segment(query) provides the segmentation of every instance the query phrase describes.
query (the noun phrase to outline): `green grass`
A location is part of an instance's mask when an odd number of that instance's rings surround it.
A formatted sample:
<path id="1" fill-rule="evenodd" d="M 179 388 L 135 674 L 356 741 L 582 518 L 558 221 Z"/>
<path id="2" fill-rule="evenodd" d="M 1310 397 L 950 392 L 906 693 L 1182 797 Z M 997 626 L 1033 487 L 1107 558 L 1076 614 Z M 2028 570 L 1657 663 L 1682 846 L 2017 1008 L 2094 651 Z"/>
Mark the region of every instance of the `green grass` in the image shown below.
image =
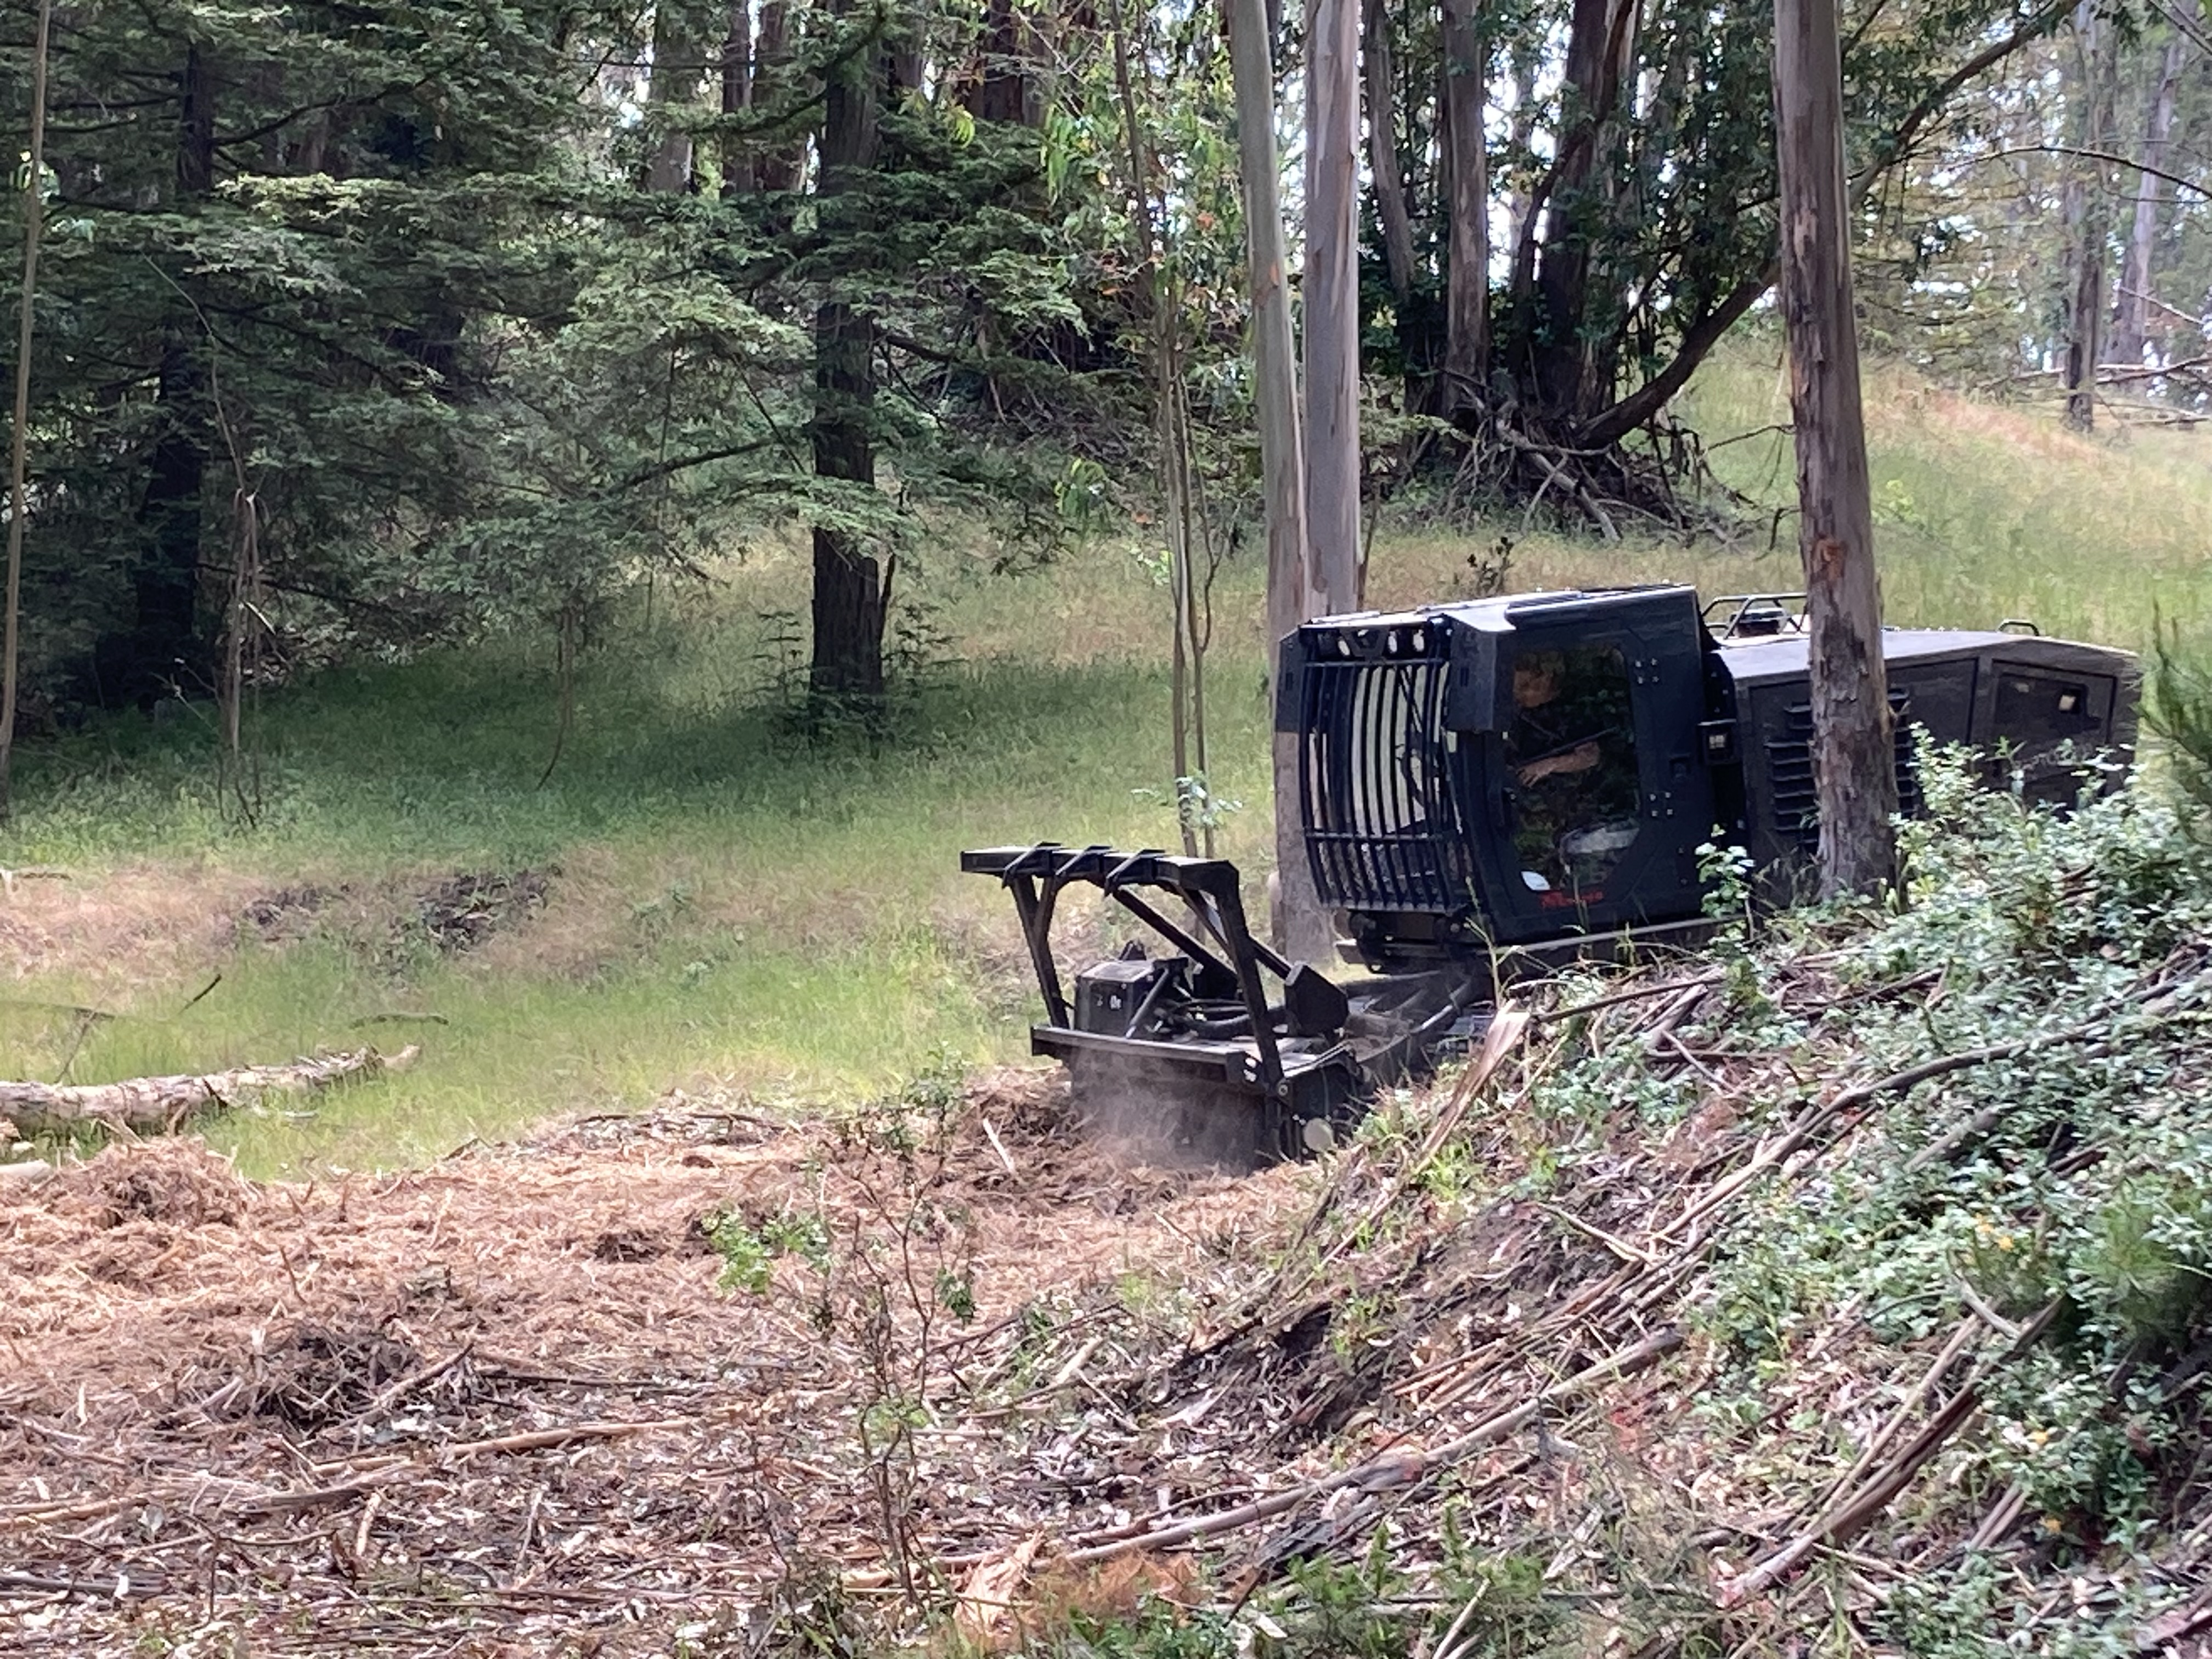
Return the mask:
<path id="1" fill-rule="evenodd" d="M 27 756 L 0 865 L 60 866 L 70 880 L 21 884 L 15 917 L 70 936 L 21 952 L 27 971 L 0 1001 L 0 1074 L 101 1079 L 215 1068 L 368 1041 L 422 1043 L 409 1073 L 316 1103 L 312 1115 L 228 1119 L 209 1131 L 256 1171 L 412 1160 L 566 1109 L 638 1106 L 672 1087 L 740 1092 L 768 1103 L 849 1098 L 886 1090 L 942 1052 L 976 1061 L 1023 1052 L 1028 973 L 1002 893 L 955 870 L 962 846 L 1042 837 L 1160 844 L 1170 839 L 1164 675 L 1142 630 L 1158 591 L 1124 549 L 1103 547 L 1060 570 L 981 584 L 948 566 L 938 583 L 959 653 L 884 740 L 803 741 L 767 708 L 763 610 L 785 599 L 794 573 L 772 553 L 732 568 L 723 580 L 621 621 L 586 661 L 562 758 L 541 789 L 557 707 L 548 653 L 525 641 L 328 673 L 265 701 L 252 725 L 264 804 L 251 825 L 222 808 L 212 735 L 198 715 L 113 720 Z M 471 952 L 446 957 L 409 931 L 416 894 L 454 872 L 552 870 L 545 910 Z M 1216 683 L 1217 780 L 1231 796 L 1265 800 L 1266 721 L 1256 657 Z M 222 930 L 255 896 L 307 886 L 343 889 L 301 940 L 268 946 L 249 926 L 228 948 Z M 1228 826 L 1227 850 L 1255 852 L 1267 829 L 1257 811 Z M 121 1016 L 86 1030 L 51 1003 L 80 1004 Z M 1048 648 L 1010 653 L 1043 620 Z M 118 934 L 150 947 L 137 957 L 102 947 Z M 360 1023 L 425 1011 L 444 1024 Z"/>
<path id="2" fill-rule="evenodd" d="M 550 640 L 524 637 L 321 674 L 265 698 L 252 717 L 263 808 L 250 825 L 223 808 L 205 712 L 107 720 L 20 757 L 18 820 L 0 835 L 0 866 L 58 866 L 69 881 L 21 883 L 0 917 L 0 1075 L 94 1079 L 279 1059 L 320 1047 L 420 1040 L 423 1057 L 408 1074 L 316 1102 L 309 1116 L 236 1117 L 209 1129 L 255 1172 L 408 1162 L 567 1109 L 635 1107 L 673 1087 L 793 1106 L 882 1091 L 942 1053 L 972 1060 L 1019 1055 L 1031 992 L 1008 905 L 993 886 L 954 872 L 962 846 L 1038 838 L 1169 842 L 1164 596 L 1130 536 L 1022 575 L 990 575 L 984 550 L 939 546 L 915 580 L 947 641 L 927 691 L 884 742 L 801 743 L 768 709 L 776 613 L 803 611 L 804 559 L 775 544 L 734 556 L 714 582 L 635 605 L 586 654 L 562 759 L 540 788 L 557 724 Z M 2154 614 L 2197 623 L 2212 593 L 2212 441 L 2179 431 L 2081 441 L 2041 416 L 1983 408 L 1881 370 L 1869 423 L 1886 594 L 1897 621 L 1978 623 L 2027 615 L 2054 631 L 2141 647 Z M 1447 596 L 1470 544 L 1516 535 L 1516 586 L 1686 578 L 1710 592 L 1796 586 L 1791 526 L 1733 545 L 1599 543 L 1520 526 L 1517 518 L 1470 538 L 1386 522 L 1373 554 L 1371 591 L 1381 604 Z M 1224 849 L 1257 872 L 1267 862 L 1267 715 L 1261 677 L 1260 570 L 1249 560 L 1223 574 L 1211 685 L 1216 790 L 1246 805 L 1226 825 Z M 469 953 L 442 957 L 409 929 L 416 894 L 455 872 L 552 870 L 548 905 Z M 1712 440 L 1786 418 L 1772 356 L 1747 343 L 1701 379 L 1684 412 Z M 304 939 L 273 946 L 228 924 L 256 896 L 307 884 L 343 890 Z M 1713 452 L 1721 476 L 1761 501 L 1782 501 L 1794 485 L 1785 439 L 1769 433 Z M 118 1016 L 88 1029 L 51 1003 L 84 1004 Z M 445 1024 L 359 1024 L 381 1015 L 428 1012 Z"/>

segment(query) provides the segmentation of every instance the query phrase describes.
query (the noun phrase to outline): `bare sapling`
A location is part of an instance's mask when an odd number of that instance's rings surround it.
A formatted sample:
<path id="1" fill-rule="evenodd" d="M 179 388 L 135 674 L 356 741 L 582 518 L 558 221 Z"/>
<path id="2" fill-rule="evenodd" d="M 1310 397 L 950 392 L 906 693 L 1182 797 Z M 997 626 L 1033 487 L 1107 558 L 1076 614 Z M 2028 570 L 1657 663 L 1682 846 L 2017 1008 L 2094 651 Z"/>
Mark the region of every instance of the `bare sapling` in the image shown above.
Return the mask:
<path id="1" fill-rule="evenodd" d="M 40 0 L 33 41 L 29 140 L 23 176 L 24 244 L 10 456 L 10 488 L 4 594 L 0 599 L 0 821 L 10 814 L 12 751 L 17 707 L 20 651 L 21 578 L 23 540 L 27 512 L 26 481 L 32 349 L 34 334 L 34 304 L 44 204 L 44 148 L 48 55 L 52 0 Z"/>

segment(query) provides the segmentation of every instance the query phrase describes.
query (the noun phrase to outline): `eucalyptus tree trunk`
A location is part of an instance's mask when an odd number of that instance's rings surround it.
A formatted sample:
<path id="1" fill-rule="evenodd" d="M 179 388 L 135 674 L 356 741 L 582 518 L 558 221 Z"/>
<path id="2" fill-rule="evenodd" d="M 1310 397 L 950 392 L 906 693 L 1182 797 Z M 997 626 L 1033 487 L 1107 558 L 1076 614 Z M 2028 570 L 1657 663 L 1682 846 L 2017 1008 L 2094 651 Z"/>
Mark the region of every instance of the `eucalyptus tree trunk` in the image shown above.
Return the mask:
<path id="1" fill-rule="evenodd" d="M 2066 424 L 2085 433 L 2094 427 L 2096 374 L 2102 352 L 2106 301 L 2105 287 L 2112 187 L 2108 164 L 2089 154 L 2074 157 L 2065 198 L 2069 258 L 2066 354 L 2063 375 Z M 2078 67 L 2074 126 L 2079 149 L 2102 154 L 2110 151 L 2115 67 L 2112 27 L 2091 0 L 2081 0 L 2075 9 L 2074 27 Z"/>
<path id="2" fill-rule="evenodd" d="M 1616 131 L 1612 118 L 1632 48 L 1637 0 L 1573 0 L 1565 60 L 1561 148 L 1550 174 L 1547 227 L 1534 284 L 1539 329 L 1534 368 L 1535 389 L 1547 414 L 1570 429 L 1595 416 L 1609 398 L 1611 386 L 1598 384 L 1583 325 L 1589 311 L 1592 246 L 1597 237 Z"/>
<path id="3" fill-rule="evenodd" d="M 1390 46 L 1388 0 L 1364 0 L 1364 35 L 1361 58 L 1365 86 L 1370 162 L 1389 285 L 1395 302 L 1402 308 L 1411 298 L 1413 276 L 1413 233 L 1405 187 L 1403 163 L 1398 146 L 1395 81 Z"/>
<path id="4" fill-rule="evenodd" d="M 1448 185 L 1447 345 L 1443 415 L 1457 424 L 1471 425 L 1481 411 L 1488 350 L 1490 246 L 1487 162 L 1483 121 L 1486 89 L 1480 24 L 1484 0 L 1442 0 L 1442 40 L 1443 62 L 1443 121 Z"/>
<path id="5" fill-rule="evenodd" d="M 1253 354 L 1268 551 L 1267 622 L 1270 652 L 1321 609 L 1321 590 L 1312 568 L 1305 517 L 1304 461 L 1280 198 L 1272 38 L 1267 0 L 1227 0 L 1247 246 Z M 1310 960 L 1325 960 L 1334 943 L 1319 904 L 1304 848 L 1298 799 L 1299 744 L 1295 733 L 1277 732 L 1273 742 L 1276 885 L 1273 917 L 1278 943 L 1288 955 Z"/>
<path id="6" fill-rule="evenodd" d="M 1137 289 L 1152 339 L 1149 366 L 1153 406 L 1156 471 L 1170 572 L 1173 617 L 1170 693 L 1170 738 L 1179 829 L 1186 856 L 1213 855 L 1212 821 L 1197 789 L 1206 787 L 1208 769 L 1204 667 L 1206 640 L 1200 625 L 1192 564 L 1197 524 L 1182 359 L 1183 321 L 1168 248 L 1162 247 L 1157 227 L 1168 222 L 1166 206 L 1157 189 L 1153 149 L 1142 114 L 1122 7 L 1115 0 L 1111 10 L 1114 73 L 1123 121 L 1130 181 L 1132 250 L 1140 277 Z M 996 107 L 1014 111 L 1008 119 L 1019 118 L 1020 102 L 1010 100 Z"/>
<path id="7" fill-rule="evenodd" d="M 1309 0 L 1307 16 L 1307 156 L 1304 314 L 1307 522 L 1314 575 L 1325 614 L 1357 610 L 1360 600 L 1359 334 L 1358 134 L 1359 111 L 1358 67 L 1358 0 Z"/>
<path id="8" fill-rule="evenodd" d="M 2148 316 L 2152 298 L 2152 268 L 2160 227 L 2162 180 L 2154 170 L 2165 168 L 2173 126 L 2178 85 L 2187 56 L 2188 39 L 2179 31 L 2170 35 L 2162 52 L 2159 77 L 2150 100 L 2141 157 L 2145 169 L 2137 174 L 2137 188 L 2124 271 L 2118 291 L 2110 357 L 2116 363 L 2132 368 L 2142 364 L 2148 332 Z"/>
<path id="9" fill-rule="evenodd" d="M 884 572 L 861 538 L 845 525 L 822 522 L 812 530 L 811 653 L 809 689 L 817 704 L 832 711 L 866 707 L 880 697 L 884 684 L 882 651 L 888 586 Z M 864 309 L 842 299 L 823 301 L 815 317 L 815 403 L 811 442 L 816 476 L 872 488 L 875 482 L 873 431 L 875 319 Z M 876 162 L 879 149 L 878 100 L 888 65 L 880 42 L 872 40 L 833 71 L 824 94 L 818 150 L 817 218 L 826 233 L 851 237 L 862 228 L 847 197 Z"/>
<path id="10" fill-rule="evenodd" d="M 24 200 L 24 241 L 10 450 L 9 506 L 3 599 L 0 599 L 0 822 L 10 816 L 12 746 L 17 704 L 21 556 L 27 515 L 26 471 L 34 301 L 43 222 L 43 177 L 47 70 L 52 0 L 39 0 L 31 64 L 31 105 Z"/>
<path id="11" fill-rule="evenodd" d="M 1508 143 L 1514 155 L 1528 155 L 1534 136 L 1539 76 L 1543 65 L 1541 43 L 1523 40 L 1514 42 L 1509 49 L 1509 60 L 1516 97 L 1508 125 Z M 1525 180 L 1512 191 L 1508 210 L 1508 246 L 1517 250 L 1530 230 L 1530 221 L 1537 208 L 1532 188 Z"/>
<path id="12" fill-rule="evenodd" d="M 1773 56 L 1781 198 L 1781 297 L 1787 337 L 1800 502 L 1800 541 L 1807 589 L 1820 881 L 1824 895 L 1875 893 L 1893 884 L 1897 863 L 1892 819 L 1898 805 L 1892 714 L 1888 703 L 1855 326 L 1843 149 L 1844 117 L 1836 0 L 1777 0 Z"/>

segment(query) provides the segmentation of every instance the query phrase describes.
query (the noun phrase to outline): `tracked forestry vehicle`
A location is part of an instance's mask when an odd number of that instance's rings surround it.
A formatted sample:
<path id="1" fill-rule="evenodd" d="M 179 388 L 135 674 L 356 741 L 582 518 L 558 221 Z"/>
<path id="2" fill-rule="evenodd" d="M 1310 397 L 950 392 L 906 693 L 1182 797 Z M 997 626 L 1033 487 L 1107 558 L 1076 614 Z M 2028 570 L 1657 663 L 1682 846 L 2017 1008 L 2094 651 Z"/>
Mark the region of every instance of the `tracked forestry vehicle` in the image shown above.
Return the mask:
<path id="1" fill-rule="evenodd" d="M 1703 606 L 1686 586 L 1522 595 L 1320 619 L 1285 641 L 1275 720 L 1300 740 L 1297 788 L 1307 861 L 1346 962 L 1365 971 L 1341 982 L 1276 953 L 1251 932 L 1235 867 L 1225 860 L 1049 843 L 964 852 L 963 870 L 1000 879 L 1011 891 L 1046 1008 L 1032 1048 L 1066 1062 L 1085 1116 L 1217 1162 L 1251 1163 L 1327 1148 L 1356 1121 L 1376 1088 L 1418 1072 L 1484 1027 L 1498 982 L 1587 956 L 1694 945 L 1705 933 L 1703 844 L 1741 848 L 1768 902 L 1784 905 L 1808 892 L 1816 838 L 1807 636 L 1797 595 L 1735 595 Z M 2041 802 L 2069 803 L 2086 787 L 2117 788 L 2132 759 L 2139 676 L 2129 653 L 2042 637 L 2023 623 L 1990 631 L 1887 629 L 1884 640 L 1903 810 L 1921 811 L 1913 732 L 1978 751 L 1991 783 Z M 1058 899 L 1070 887 L 1096 889 L 1157 939 L 1062 978 L 1051 943 Z"/>

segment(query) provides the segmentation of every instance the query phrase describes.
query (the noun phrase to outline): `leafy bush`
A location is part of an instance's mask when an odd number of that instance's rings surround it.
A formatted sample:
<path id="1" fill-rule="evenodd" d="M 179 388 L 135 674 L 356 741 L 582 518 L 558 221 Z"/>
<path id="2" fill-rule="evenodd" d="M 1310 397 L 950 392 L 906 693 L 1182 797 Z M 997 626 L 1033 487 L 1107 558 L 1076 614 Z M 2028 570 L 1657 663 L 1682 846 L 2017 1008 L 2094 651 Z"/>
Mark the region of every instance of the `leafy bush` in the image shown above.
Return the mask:
<path id="1" fill-rule="evenodd" d="M 1951 1056 L 1984 1056 L 1881 1100 L 1878 1113 L 1804 1171 L 1745 1205 L 1717 1246 L 1700 1323 L 1720 1367 L 1699 1413 L 1729 1431 L 1756 1431 L 1796 1386 L 1801 1345 L 1813 1332 L 1856 1325 L 1878 1344 L 1921 1343 L 1982 1310 L 2021 1326 L 2051 1310 L 2036 1341 L 1984 1381 L 1980 1480 L 2021 1484 L 2037 1515 L 2088 1540 L 2124 1537 L 2148 1514 L 2188 1401 L 2166 1400 L 2148 1381 L 2212 1330 L 2212 842 L 2194 831 L 2203 817 L 2155 787 L 2139 787 L 2056 811 L 1985 787 L 1970 756 L 1931 751 L 1921 765 L 1930 815 L 1903 827 L 1909 902 L 1893 911 L 1799 912 L 1753 935 L 1735 927 L 1721 948 L 1727 1003 L 1703 1043 L 1785 1057 L 1803 1089 L 1765 1108 L 1789 1118 L 1836 1089 Z M 1529 1103 L 1551 1133 L 1558 1182 L 1605 1158 L 1607 1136 L 1692 1109 L 1698 1091 L 1665 1103 L 1644 1044 L 1614 1041 L 1579 1053 L 1547 1075 Z M 2163 707 L 2190 711 L 2183 732 L 2212 762 L 2212 683 L 2166 669 Z M 1807 974 L 1839 981 L 1826 1005 L 1769 993 Z"/>

